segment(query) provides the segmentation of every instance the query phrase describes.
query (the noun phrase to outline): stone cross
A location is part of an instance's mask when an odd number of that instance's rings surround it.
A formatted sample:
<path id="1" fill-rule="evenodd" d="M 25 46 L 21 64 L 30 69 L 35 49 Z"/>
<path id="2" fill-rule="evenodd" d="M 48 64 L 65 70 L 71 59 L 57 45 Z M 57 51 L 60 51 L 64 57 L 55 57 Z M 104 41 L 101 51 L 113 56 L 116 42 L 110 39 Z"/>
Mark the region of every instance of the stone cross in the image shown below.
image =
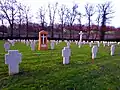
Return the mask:
<path id="1" fill-rule="evenodd" d="M 92 42 L 89 42 L 89 46 L 92 47 Z"/>
<path id="2" fill-rule="evenodd" d="M 11 43 L 13 47 L 15 43 L 15 40 L 12 40 Z"/>
<path id="3" fill-rule="evenodd" d="M 67 45 L 67 47 L 70 48 L 70 42 L 68 40 Z"/>
<path id="4" fill-rule="evenodd" d="M 17 51 L 19 50 L 9 50 L 7 55 L 6 53 L 5 56 L 5 64 L 8 64 L 9 71 L 9 75 L 11 75 L 19 73 L 19 64 L 21 61 L 22 54 Z"/>
<path id="5" fill-rule="evenodd" d="M 63 63 L 64 64 L 69 64 L 69 57 L 71 56 L 71 52 L 70 48 L 66 47 L 65 46 L 62 50 Z"/>
<path id="6" fill-rule="evenodd" d="M 29 41 L 27 39 L 26 44 L 28 47 L 29 45 Z"/>
<path id="7" fill-rule="evenodd" d="M 115 51 L 115 45 L 111 45 L 111 56 L 113 56 Z"/>
<path id="8" fill-rule="evenodd" d="M 96 56 L 98 49 L 97 45 L 94 45 L 92 48 L 92 59 L 95 59 L 96 57 Z"/>
<path id="9" fill-rule="evenodd" d="M 4 47 L 6 52 L 7 51 L 10 49 L 10 43 L 9 42 L 5 42 Z"/>
<path id="10" fill-rule="evenodd" d="M 118 42 L 118 46 L 120 43 L 120 42 Z"/>
<path id="11" fill-rule="evenodd" d="M 109 45 L 107 46 L 110 46 L 110 42 L 106 43 Z"/>
<path id="12" fill-rule="evenodd" d="M 78 41 L 75 41 L 76 45 L 78 45 Z"/>
<path id="13" fill-rule="evenodd" d="M 56 45 L 58 45 L 58 41 L 56 41 Z"/>
<path id="14" fill-rule="evenodd" d="M 98 43 L 98 47 L 100 47 L 100 42 L 98 40 L 97 45 Z"/>
<path id="15" fill-rule="evenodd" d="M 32 51 L 36 50 L 35 49 L 36 44 L 35 41 L 31 41 L 31 42 L 30 46 Z"/>
<path id="16" fill-rule="evenodd" d="M 82 42 L 82 38 L 83 32 L 81 30 L 79 34 L 80 34 L 80 42 Z"/>
<path id="17" fill-rule="evenodd" d="M 46 36 L 44 34 L 40 37 L 42 37 L 42 44 L 46 44 L 45 43 L 44 41 Z"/>
<path id="18" fill-rule="evenodd" d="M 79 47 L 80 48 L 82 44 L 83 43 L 79 41 L 78 43 Z"/>
<path id="19" fill-rule="evenodd" d="M 52 40 L 50 45 L 52 50 L 53 50 L 55 45 L 54 44 L 54 40 L 53 42 Z"/>

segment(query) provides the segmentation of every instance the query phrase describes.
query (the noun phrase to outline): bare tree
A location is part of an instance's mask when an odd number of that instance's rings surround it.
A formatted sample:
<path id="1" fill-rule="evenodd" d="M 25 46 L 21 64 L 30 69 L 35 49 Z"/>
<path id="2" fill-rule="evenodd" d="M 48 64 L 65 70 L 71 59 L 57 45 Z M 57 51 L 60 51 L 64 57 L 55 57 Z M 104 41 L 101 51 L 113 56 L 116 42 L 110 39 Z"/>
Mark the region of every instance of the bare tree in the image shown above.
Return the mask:
<path id="1" fill-rule="evenodd" d="M 91 27 L 91 18 L 95 13 L 94 6 L 91 4 L 86 4 L 85 7 L 86 14 L 84 15 L 87 17 L 88 21 L 88 31 L 87 38 L 89 39 Z"/>
<path id="2" fill-rule="evenodd" d="M 67 9 L 67 13 L 66 16 L 67 20 L 66 20 L 68 24 L 68 26 L 69 24 L 71 28 L 72 27 L 77 15 L 77 11 L 78 5 L 76 4 L 74 4 L 71 10 L 69 9 Z M 72 39 L 72 33 L 70 28 L 70 39 Z M 73 34 L 73 36 L 74 36 L 74 35 Z"/>
<path id="3" fill-rule="evenodd" d="M 61 31 L 62 37 L 63 40 L 63 30 L 65 21 L 66 15 L 66 10 L 67 10 L 66 6 L 62 4 L 58 11 L 59 16 L 61 24 L 61 28 L 62 32 Z"/>
<path id="4" fill-rule="evenodd" d="M 53 30 L 54 28 L 54 24 L 56 12 L 58 4 L 58 2 L 56 2 L 55 5 L 48 4 L 48 9 L 50 22 L 50 26 L 52 27 L 51 30 L 51 38 L 53 38 L 54 34 Z"/>
<path id="5" fill-rule="evenodd" d="M 15 18 L 18 10 L 17 7 L 17 1 L 15 0 L 3 0 L 1 1 L 0 2 L 0 8 L 3 13 L 3 14 L 5 18 L 9 23 L 11 31 L 11 37 L 13 37 L 13 33 L 14 25 Z"/>
<path id="6" fill-rule="evenodd" d="M 28 34 L 29 21 L 32 17 L 30 14 L 30 7 L 28 6 L 24 6 L 23 8 L 25 21 L 26 23 L 26 37 L 28 37 L 29 33 Z"/>
<path id="7" fill-rule="evenodd" d="M 43 30 L 44 28 L 45 21 L 45 17 L 47 10 L 43 7 L 42 6 L 39 8 L 38 17 L 40 19 L 40 23 L 42 27 Z"/>
<path id="8" fill-rule="evenodd" d="M 18 28 L 19 32 L 19 36 L 20 38 L 20 33 L 21 27 L 24 21 L 24 13 L 23 6 L 20 2 L 18 5 L 18 12 L 17 19 L 18 17 L 17 21 L 19 25 Z"/>
<path id="9" fill-rule="evenodd" d="M 81 21 L 82 15 L 79 11 L 77 15 L 78 15 L 78 18 L 77 19 L 80 25 L 79 28 L 81 32 L 82 26 L 82 22 Z"/>
<path id="10" fill-rule="evenodd" d="M 4 18 L 4 16 L 1 12 L 0 17 L 1 23 L 2 25 L 1 26 L 3 30 L 2 31 L 2 37 L 4 37 L 4 34 L 5 30 L 4 32 L 5 28 L 4 30 L 5 25 L 4 27 L 4 20 L 3 22 Z"/>
<path id="11" fill-rule="evenodd" d="M 98 7 L 98 12 L 97 10 L 98 14 L 96 20 L 98 28 L 97 29 L 99 30 L 100 23 L 101 17 L 101 12 L 99 8 Z"/>
<path id="12" fill-rule="evenodd" d="M 98 4 L 98 9 L 100 10 L 101 14 L 101 27 L 100 34 L 101 32 L 100 36 L 100 40 L 104 40 L 105 31 L 106 25 L 106 23 L 109 23 L 111 18 L 113 18 L 113 16 L 110 16 L 115 12 L 112 10 L 113 6 L 112 7 L 111 2 L 106 2 L 103 4 Z"/>
<path id="13" fill-rule="evenodd" d="M 0 17 L 1 23 L 3 26 L 4 22 L 3 24 L 4 16 L 1 12 Z"/>
<path id="14" fill-rule="evenodd" d="M 99 34 L 100 30 L 100 26 L 101 16 L 101 12 L 98 6 L 97 7 L 97 11 L 96 11 L 98 15 L 97 16 L 96 21 L 97 25 L 97 29 L 96 34 L 94 39 L 96 39 L 98 34 Z"/>

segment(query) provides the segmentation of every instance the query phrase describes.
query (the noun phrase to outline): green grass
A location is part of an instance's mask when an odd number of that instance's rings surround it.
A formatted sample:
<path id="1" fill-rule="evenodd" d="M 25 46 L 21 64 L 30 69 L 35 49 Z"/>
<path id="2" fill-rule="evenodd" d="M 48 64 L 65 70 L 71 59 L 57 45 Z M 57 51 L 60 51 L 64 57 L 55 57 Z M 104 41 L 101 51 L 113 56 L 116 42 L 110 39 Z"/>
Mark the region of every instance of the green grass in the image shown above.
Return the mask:
<path id="1" fill-rule="evenodd" d="M 84 45 L 80 48 L 78 48 L 78 46 L 73 43 L 71 45 L 71 49 L 72 53 L 70 59 L 70 64 L 68 65 L 63 65 L 62 62 L 62 58 L 61 54 L 62 48 L 67 45 L 65 43 L 61 43 L 55 46 L 55 50 L 42 51 L 38 51 L 36 45 L 36 51 L 31 51 L 30 47 L 29 47 L 22 43 L 16 43 L 15 46 L 11 47 L 11 49 L 15 49 L 20 50 L 18 51 L 22 53 L 22 62 L 20 65 L 20 73 L 16 75 L 10 76 L 8 74 L 8 65 L 4 65 L 4 56 L 6 53 L 3 47 L 4 41 L 0 41 L 0 90 L 120 90 L 120 46 L 116 46 L 115 56 L 110 56 L 110 47 L 103 47 L 103 45 L 100 47 L 94 64 L 91 63 L 91 49 L 88 45 Z"/>

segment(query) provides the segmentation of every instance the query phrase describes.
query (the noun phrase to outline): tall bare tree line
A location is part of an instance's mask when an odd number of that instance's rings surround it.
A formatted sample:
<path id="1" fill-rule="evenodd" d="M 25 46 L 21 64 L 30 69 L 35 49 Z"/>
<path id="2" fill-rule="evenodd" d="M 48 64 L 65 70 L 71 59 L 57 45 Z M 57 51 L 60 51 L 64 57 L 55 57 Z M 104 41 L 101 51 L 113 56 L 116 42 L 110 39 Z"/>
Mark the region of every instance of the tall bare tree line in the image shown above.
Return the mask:
<path id="1" fill-rule="evenodd" d="M 84 17 L 86 17 L 88 21 L 87 20 L 88 26 L 87 33 L 87 37 L 88 39 L 90 35 L 91 27 L 92 17 L 96 14 L 97 14 L 96 23 L 98 25 L 98 30 L 100 33 L 100 37 L 102 41 L 104 39 L 106 23 L 111 22 L 109 21 L 113 18 L 112 16 L 114 12 L 113 10 L 112 3 L 110 2 L 106 2 L 102 4 L 97 4 L 99 5 L 93 6 L 93 5 L 88 3 L 85 5 L 85 9 L 84 9 L 86 13 L 82 13 L 78 7 L 79 7 L 78 4 L 73 4 L 72 8 L 68 8 L 67 6 L 63 4 L 59 6 L 58 2 L 54 3 L 56 4 L 48 4 L 48 8 L 44 8 L 42 5 L 38 10 L 38 14 L 37 17 L 40 21 L 40 24 L 42 27 L 43 30 L 45 26 L 45 23 L 49 24 L 50 28 L 51 36 L 53 39 L 54 35 L 54 26 L 56 18 L 56 14 L 58 14 L 60 23 L 61 25 L 61 35 L 63 39 L 64 37 L 64 27 L 66 26 L 71 27 L 73 26 L 75 21 L 77 21 L 78 22 L 80 26 L 80 31 L 82 28 L 82 22 L 81 18 Z M 10 28 L 10 36 L 13 37 L 14 24 L 17 23 L 19 26 L 18 33 L 19 31 L 19 38 L 20 36 L 21 25 L 24 23 L 26 24 L 26 37 L 29 37 L 28 30 L 28 26 L 30 19 L 34 16 L 30 15 L 30 7 L 28 6 L 26 6 L 20 3 L 15 0 L 4 0 L 0 1 L 0 19 L 3 25 L 5 19 L 6 20 L 7 20 L 9 24 Z M 70 39 L 74 38 L 74 31 L 73 34 L 71 29 L 69 30 L 70 34 Z M 46 17 L 47 15 L 49 18 L 49 22 L 47 22 Z M 99 27 L 100 25 L 101 27 L 100 29 Z"/>

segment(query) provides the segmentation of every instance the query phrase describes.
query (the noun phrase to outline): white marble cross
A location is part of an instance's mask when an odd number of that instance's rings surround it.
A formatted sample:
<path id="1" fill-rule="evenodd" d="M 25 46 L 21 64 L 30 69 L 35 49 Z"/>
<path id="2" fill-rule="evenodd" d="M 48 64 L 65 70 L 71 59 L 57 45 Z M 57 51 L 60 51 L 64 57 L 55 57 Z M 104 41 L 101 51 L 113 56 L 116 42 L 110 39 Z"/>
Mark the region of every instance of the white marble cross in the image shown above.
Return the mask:
<path id="1" fill-rule="evenodd" d="M 100 47 L 100 42 L 98 40 L 97 45 L 98 43 L 98 47 Z"/>
<path id="2" fill-rule="evenodd" d="M 11 43 L 13 47 L 15 43 L 15 40 L 12 40 Z"/>
<path id="3" fill-rule="evenodd" d="M 70 42 L 68 40 L 67 45 L 67 47 L 70 48 Z"/>
<path id="4" fill-rule="evenodd" d="M 56 45 L 58 45 L 58 41 L 56 41 Z"/>
<path id="5" fill-rule="evenodd" d="M 9 75 L 11 75 L 19 73 L 19 64 L 21 61 L 22 54 L 17 51 L 19 50 L 9 50 L 7 55 L 6 53 L 5 56 L 5 64 L 8 64 L 9 71 Z"/>
<path id="6" fill-rule="evenodd" d="M 79 41 L 78 44 L 80 49 L 81 45 L 82 47 L 82 42 Z"/>
<path id="7" fill-rule="evenodd" d="M 29 46 L 29 42 L 30 41 L 26 40 L 26 45 Z"/>
<path id="8" fill-rule="evenodd" d="M 83 32 L 81 30 L 79 34 L 80 34 L 80 42 L 82 42 L 82 38 Z"/>
<path id="9" fill-rule="evenodd" d="M 92 42 L 89 42 L 89 46 L 92 47 Z"/>
<path id="10" fill-rule="evenodd" d="M 111 45 L 111 56 L 113 56 L 115 51 L 115 45 Z"/>
<path id="11" fill-rule="evenodd" d="M 30 46 L 32 51 L 36 50 L 35 49 L 36 44 L 35 41 L 31 41 Z"/>
<path id="12" fill-rule="evenodd" d="M 9 42 L 5 42 L 4 47 L 6 52 L 7 51 L 10 49 L 10 43 Z"/>
<path id="13" fill-rule="evenodd" d="M 64 64 L 69 64 L 69 57 L 71 56 L 71 52 L 70 48 L 66 47 L 65 46 L 62 50 L 63 63 Z"/>
<path id="14" fill-rule="evenodd" d="M 118 46 L 120 43 L 120 42 L 118 42 Z"/>
<path id="15" fill-rule="evenodd" d="M 107 46 L 110 46 L 110 42 L 106 43 L 109 45 Z"/>
<path id="16" fill-rule="evenodd" d="M 53 50 L 55 45 L 54 46 L 54 41 L 51 41 L 50 45 L 52 50 Z"/>
<path id="17" fill-rule="evenodd" d="M 98 49 L 97 45 L 93 45 L 92 50 L 92 59 L 95 59 L 96 57 L 96 56 Z"/>
<path id="18" fill-rule="evenodd" d="M 46 44 L 45 43 L 44 41 L 46 36 L 44 34 L 40 37 L 42 37 L 42 44 Z"/>

